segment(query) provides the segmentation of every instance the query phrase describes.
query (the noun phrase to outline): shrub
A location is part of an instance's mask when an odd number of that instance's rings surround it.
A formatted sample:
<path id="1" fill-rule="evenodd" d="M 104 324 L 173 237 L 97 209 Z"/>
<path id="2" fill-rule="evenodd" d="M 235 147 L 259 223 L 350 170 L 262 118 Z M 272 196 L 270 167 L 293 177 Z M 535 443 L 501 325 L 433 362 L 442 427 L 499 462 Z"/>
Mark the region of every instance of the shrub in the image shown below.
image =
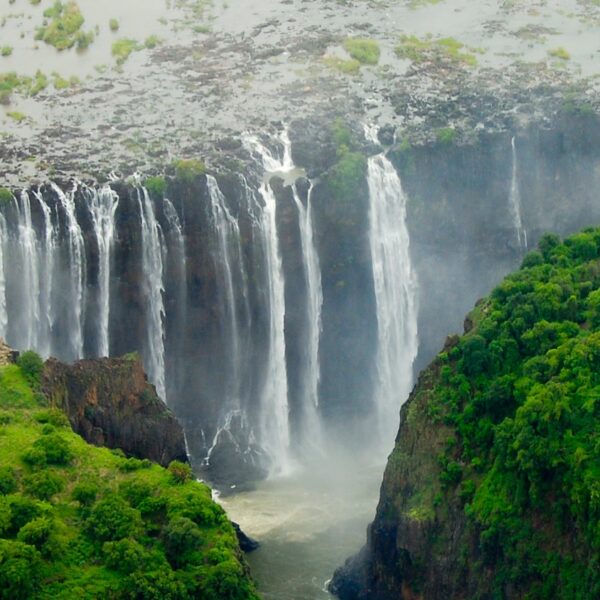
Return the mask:
<path id="1" fill-rule="evenodd" d="M 361 63 L 367 65 L 375 65 L 378 63 L 380 56 L 380 49 L 378 44 L 375 40 L 358 38 L 349 38 L 344 41 L 343 46 L 350 56 Z"/>
<path id="2" fill-rule="evenodd" d="M 147 459 L 138 459 L 133 457 L 125 459 L 119 463 L 118 467 L 120 471 L 126 472 L 130 472 L 142 469 L 149 468 L 152 466 L 152 462 Z"/>
<path id="3" fill-rule="evenodd" d="M 70 428 L 70 423 L 66 415 L 60 409 L 50 408 L 35 413 L 33 417 L 38 423 L 49 424 L 57 428 Z"/>
<path id="4" fill-rule="evenodd" d="M 35 497 L 41 500 L 49 500 L 52 496 L 61 491 L 64 487 L 64 483 L 61 477 L 50 471 L 45 470 L 31 475 L 24 480 L 24 487 L 26 492 Z"/>
<path id="5" fill-rule="evenodd" d="M 47 517 L 41 517 L 32 520 L 22 527 L 19 532 L 17 538 L 20 541 L 35 547 L 39 550 L 46 544 L 53 532 L 53 521 Z"/>
<path id="6" fill-rule="evenodd" d="M 58 433 L 52 433 L 38 438 L 33 445 L 33 449 L 42 451 L 45 455 L 46 464 L 59 465 L 67 465 L 73 459 L 73 454 L 70 448 L 69 442 Z"/>
<path id="7" fill-rule="evenodd" d="M 188 464 L 183 463 L 179 461 L 173 461 L 168 465 L 168 469 L 171 475 L 174 482 L 178 484 L 183 484 L 187 482 L 192 480 L 193 474 L 191 468 Z"/>
<path id="8" fill-rule="evenodd" d="M 148 554 L 141 544 L 133 539 L 126 538 L 115 542 L 105 542 L 102 548 L 106 564 L 110 568 L 125 574 L 129 574 L 144 567 Z"/>
<path id="9" fill-rule="evenodd" d="M 111 48 L 111 52 L 118 65 L 122 65 L 129 57 L 131 53 L 140 49 L 140 46 L 136 40 L 127 38 L 123 38 L 114 42 Z"/>
<path id="10" fill-rule="evenodd" d="M 86 530 L 91 537 L 101 541 L 113 541 L 134 535 L 140 531 L 142 523 L 139 511 L 130 507 L 122 497 L 112 494 L 97 502 L 93 507 L 91 513 L 86 522 Z"/>
<path id="11" fill-rule="evenodd" d="M 167 558 L 174 568 L 180 568 L 192 560 L 192 554 L 200 548 L 202 543 L 202 535 L 196 523 L 187 517 L 177 516 L 170 521 L 164 529 L 162 537 Z"/>
<path id="12" fill-rule="evenodd" d="M 153 490 L 149 483 L 137 479 L 133 479 L 122 483 L 119 487 L 119 492 L 132 506 L 137 508 L 143 501 L 152 495 Z"/>
<path id="13" fill-rule="evenodd" d="M 155 198 L 162 198 L 166 189 L 166 181 L 164 177 L 158 176 L 152 176 L 154 177 L 149 177 L 144 181 L 144 185 L 151 196 Z"/>
<path id="14" fill-rule="evenodd" d="M 19 495 L 9 496 L 8 498 L 11 514 L 11 530 L 16 532 L 22 528 L 27 523 L 33 519 L 42 515 L 43 511 L 39 503 L 29 498 Z"/>
<path id="15" fill-rule="evenodd" d="M 8 204 L 12 202 L 14 197 L 11 191 L 8 189 L 4 187 L 0 187 L 0 205 L 4 204 Z M 0 90 L 2 89 L 1 86 L 1 80 L 0 83 Z"/>
<path id="16" fill-rule="evenodd" d="M 43 449 L 36 447 L 31 447 L 24 452 L 22 456 L 23 461 L 31 467 L 34 468 L 42 468 L 46 466 L 47 462 L 47 457 L 45 452 Z"/>
<path id="17" fill-rule="evenodd" d="M 30 350 L 23 353 L 18 357 L 17 362 L 27 380 L 34 389 L 38 389 L 41 383 L 41 377 L 43 370 L 43 361 L 39 355 L 33 351 Z"/>
<path id="18" fill-rule="evenodd" d="M 189 597 L 183 584 L 177 580 L 175 573 L 168 567 L 166 566 L 153 571 L 137 571 L 131 574 L 126 580 L 122 588 L 122 599 L 127 600 L 184 600 Z"/>
<path id="19" fill-rule="evenodd" d="M 2 466 L 0 469 L 0 494 L 7 495 L 5 494 L 10 494 L 16 491 L 18 486 L 16 474 L 14 469 L 10 466 Z"/>
<path id="20" fill-rule="evenodd" d="M 180 159 L 175 161 L 173 165 L 175 169 L 176 177 L 187 184 L 192 183 L 200 176 L 206 173 L 206 166 L 202 161 L 195 159 Z"/>
<path id="21" fill-rule="evenodd" d="M 119 27 L 120 27 L 118 19 L 114 18 L 111 18 L 109 21 L 109 27 L 112 32 L 114 32 L 118 31 Z"/>
<path id="22" fill-rule="evenodd" d="M 11 523 L 12 513 L 9 501 L 6 497 L 0 497 L 0 537 L 5 535 L 9 531 L 11 527 Z"/>
<path id="23" fill-rule="evenodd" d="M 39 586 L 42 564 L 39 552 L 33 547 L 22 542 L 2 539 L 0 543 L 0 600 L 25 600 L 33 597 Z"/>
<path id="24" fill-rule="evenodd" d="M 72 498 L 83 506 L 88 507 L 92 505 L 95 501 L 98 493 L 98 486 L 90 482 L 85 481 L 78 484 L 72 491 Z"/>

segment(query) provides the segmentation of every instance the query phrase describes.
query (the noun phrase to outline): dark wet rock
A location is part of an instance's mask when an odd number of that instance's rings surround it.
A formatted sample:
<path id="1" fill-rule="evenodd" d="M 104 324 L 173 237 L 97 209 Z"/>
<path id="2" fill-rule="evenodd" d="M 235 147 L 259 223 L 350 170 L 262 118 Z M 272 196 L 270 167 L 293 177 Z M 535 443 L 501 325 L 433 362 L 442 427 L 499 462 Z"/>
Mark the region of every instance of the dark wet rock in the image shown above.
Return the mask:
<path id="1" fill-rule="evenodd" d="M 140 458 L 147 458 L 165 466 L 173 460 L 187 461 L 184 433 L 174 416 L 158 396 L 154 387 L 147 380 L 141 360 L 137 355 L 120 358 L 110 358 L 83 360 L 68 365 L 51 358 L 45 363 L 42 384 L 42 391 L 52 404 L 65 411 L 74 430 L 90 443 L 111 448 L 120 448 L 128 455 Z"/>
<path id="2" fill-rule="evenodd" d="M 260 547 L 260 543 L 247 535 L 236 522 L 232 522 L 241 550 L 246 553 L 249 553 L 254 551 Z"/>

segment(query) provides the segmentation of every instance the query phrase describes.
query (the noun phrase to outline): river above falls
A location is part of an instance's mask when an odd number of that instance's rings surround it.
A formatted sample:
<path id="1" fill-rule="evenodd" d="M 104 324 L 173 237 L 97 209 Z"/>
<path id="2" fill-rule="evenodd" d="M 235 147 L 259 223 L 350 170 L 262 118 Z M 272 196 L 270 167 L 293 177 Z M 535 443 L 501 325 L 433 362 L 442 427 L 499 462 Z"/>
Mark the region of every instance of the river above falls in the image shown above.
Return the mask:
<path id="1" fill-rule="evenodd" d="M 258 585 L 263 600 L 319 600 L 333 597 L 324 589 L 334 570 L 351 555 L 356 553 L 366 541 L 366 527 L 374 516 L 384 465 L 364 462 L 332 466 L 326 470 L 303 470 L 286 477 L 272 479 L 259 483 L 256 490 L 237 494 L 219 499 L 230 518 L 239 524 L 246 533 L 260 542 L 260 548 L 247 556 L 253 576 Z"/>

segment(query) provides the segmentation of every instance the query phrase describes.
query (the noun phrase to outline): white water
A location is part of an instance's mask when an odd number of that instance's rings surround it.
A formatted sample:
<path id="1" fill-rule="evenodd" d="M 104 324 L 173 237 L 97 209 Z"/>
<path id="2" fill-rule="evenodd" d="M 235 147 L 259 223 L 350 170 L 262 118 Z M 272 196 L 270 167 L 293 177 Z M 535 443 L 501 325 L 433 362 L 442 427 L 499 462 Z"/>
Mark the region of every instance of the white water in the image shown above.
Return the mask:
<path id="1" fill-rule="evenodd" d="M 511 185 L 509 195 L 509 208 L 513 222 L 518 246 L 522 250 L 527 250 L 527 232 L 523 225 L 521 211 L 521 202 L 519 185 L 518 180 L 518 159 L 515 139 L 514 135 L 511 139 L 512 167 Z"/>
<path id="2" fill-rule="evenodd" d="M 163 278 L 163 267 L 165 248 L 161 230 L 156 218 L 152 202 L 146 189 L 142 187 L 137 189 L 137 194 L 140 211 L 141 225 L 143 289 L 143 296 L 147 299 L 146 324 L 146 343 L 143 354 L 144 364 L 150 380 L 154 383 L 159 396 L 166 401 L 165 373 L 164 325 L 165 313 L 163 298 L 164 289 Z"/>
<path id="3" fill-rule="evenodd" d="M 246 146 L 260 157 L 266 173 L 258 191 L 263 201 L 263 205 L 257 216 L 257 226 L 261 236 L 264 252 L 269 320 L 269 349 L 264 384 L 261 396 L 260 425 L 260 442 L 273 459 L 276 471 L 282 473 L 290 471 L 290 438 L 285 336 L 284 330 L 285 316 L 285 285 L 276 222 L 276 198 L 269 184 L 270 175 L 273 171 L 283 170 L 283 164 L 275 160 L 270 153 L 255 137 L 247 136 L 245 140 Z"/>
<path id="4" fill-rule="evenodd" d="M 99 190 L 91 189 L 86 192 L 86 201 L 90 211 L 94 232 L 98 247 L 98 304 L 97 327 L 97 356 L 102 357 L 109 356 L 110 343 L 109 336 L 110 308 L 110 272 L 112 252 L 115 239 L 115 215 L 118 204 L 118 195 L 110 187 L 106 186 Z"/>
<path id="5" fill-rule="evenodd" d="M 406 197 L 396 170 L 383 153 L 368 159 L 368 182 L 370 201 L 369 226 L 378 329 L 377 369 L 378 377 L 375 399 L 379 420 L 382 442 L 388 452 L 398 427 L 399 409 L 410 393 L 413 382 L 413 363 L 416 357 L 418 348 L 417 321 L 417 288 L 416 277 L 411 264 L 408 231 L 406 224 Z"/>
<path id="6" fill-rule="evenodd" d="M 238 271 L 242 269 L 239 227 L 237 221 L 231 214 L 216 180 L 213 176 L 207 174 L 207 185 L 209 193 L 212 223 L 216 237 L 218 250 L 215 254 L 215 265 L 217 270 L 221 275 L 225 299 L 225 314 L 229 324 L 229 337 L 231 346 L 229 354 L 230 362 L 229 385 L 227 404 L 234 410 L 240 410 L 240 398 L 241 382 L 240 378 L 241 348 L 236 295 L 236 288 L 234 282 L 234 269 Z M 238 278 L 242 275 L 236 272 Z"/>
<path id="7" fill-rule="evenodd" d="M 26 191 L 22 191 L 19 200 L 14 199 L 17 212 L 17 234 L 15 240 L 14 257 L 19 264 L 20 276 L 16 278 L 17 289 L 15 295 L 20 308 L 13 329 L 13 338 L 9 342 L 20 349 L 30 349 L 39 347 L 37 331 L 37 327 L 40 320 L 40 287 L 38 265 L 38 246 L 34 229 L 32 224 L 30 196 Z"/>
<path id="8" fill-rule="evenodd" d="M 67 301 L 67 329 L 70 348 L 68 354 L 69 358 L 73 360 L 83 357 L 83 315 L 85 280 L 85 251 L 83 235 L 76 217 L 74 196 L 75 197 L 76 188 L 65 194 L 56 184 L 52 183 L 52 187 L 63 209 L 66 218 L 69 261 L 69 287 Z M 39 348 L 38 344 L 30 347 Z"/>
<path id="9" fill-rule="evenodd" d="M 292 185 L 293 196 L 298 212 L 301 245 L 305 278 L 307 302 L 307 345 L 306 349 L 303 381 L 302 398 L 303 417 L 302 430 L 305 445 L 309 444 L 313 449 L 320 451 L 323 446 L 322 432 L 318 409 L 319 405 L 319 386 L 320 376 L 319 347 L 322 328 L 321 314 L 323 299 L 320 263 L 314 240 L 314 226 L 312 218 L 312 207 L 311 203 L 313 187 L 311 182 L 307 197 L 307 203 L 306 208 L 300 198 L 295 184 Z"/>

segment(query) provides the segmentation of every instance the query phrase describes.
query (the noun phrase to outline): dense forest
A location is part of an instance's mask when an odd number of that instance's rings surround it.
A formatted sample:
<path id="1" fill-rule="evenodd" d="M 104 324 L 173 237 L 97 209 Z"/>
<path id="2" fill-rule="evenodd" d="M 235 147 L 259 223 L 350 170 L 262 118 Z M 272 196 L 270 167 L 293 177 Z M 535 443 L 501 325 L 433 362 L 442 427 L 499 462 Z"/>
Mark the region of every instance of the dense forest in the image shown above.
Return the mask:
<path id="1" fill-rule="evenodd" d="M 465 320 L 465 335 L 449 337 L 443 351 L 423 374 L 403 412 L 403 422 L 387 468 L 377 517 L 371 528 L 366 581 L 352 583 L 352 567 L 339 571 L 333 588 L 344 598 L 358 598 L 368 588 L 381 594 L 367 597 L 392 598 L 395 590 L 410 590 L 427 598 L 470 598 L 587 599 L 600 597 L 600 229 L 588 229 L 563 241 L 549 233 L 540 240 L 538 250 L 526 254 L 520 270 L 506 278 Z"/>

